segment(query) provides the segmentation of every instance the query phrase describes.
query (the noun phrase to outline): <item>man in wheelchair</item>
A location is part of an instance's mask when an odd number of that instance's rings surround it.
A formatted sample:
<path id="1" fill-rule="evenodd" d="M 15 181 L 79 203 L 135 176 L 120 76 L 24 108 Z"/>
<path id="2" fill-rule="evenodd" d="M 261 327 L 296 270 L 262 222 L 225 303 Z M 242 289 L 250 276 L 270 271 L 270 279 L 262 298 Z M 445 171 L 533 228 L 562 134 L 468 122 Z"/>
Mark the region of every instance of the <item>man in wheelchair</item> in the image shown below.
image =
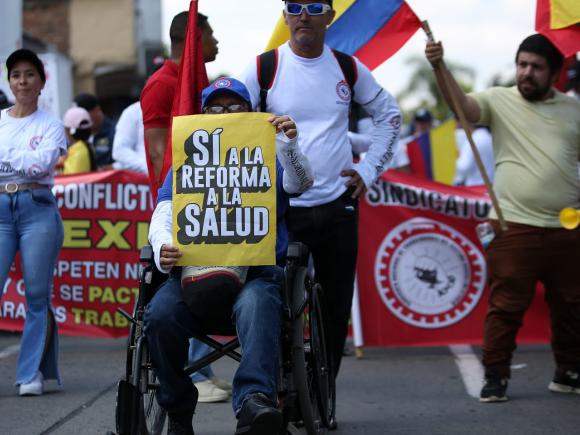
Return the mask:
<path id="1" fill-rule="evenodd" d="M 159 381 L 158 402 L 168 412 L 169 422 L 168 435 L 193 434 L 192 420 L 197 401 L 197 390 L 184 370 L 188 355 L 188 339 L 195 334 L 226 333 L 234 329 L 238 337 L 242 351 L 241 361 L 233 380 L 232 406 L 238 421 L 236 434 L 268 435 L 278 433 L 282 420 L 281 412 L 276 408 L 282 313 L 281 288 L 283 277 L 282 265 L 287 246 L 287 234 L 284 217 L 290 194 L 299 194 L 313 184 L 312 170 L 298 147 L 296 124 L 287 116 L 273 116 L 267 120 L 276 128 L 277 180 L 277 229 L 276 256 L 278 265 L 270 265 L 247 267 L 174 267 L 181 254 L 177 247 L 172 246 L 172 171 L 169 172 L 159 192 L 158 202 L 151 221 L 149 240 L 153 248 L 156 266 L 170 277 L 161 286 L 147 307 L 144 318 L 146 333 L 152 359 Z M 202 111 L 206 114 L 248 112 L 252 106 L 248 91 L 242 83 L 232 78 L 220 78 L 202 92 Z"/>

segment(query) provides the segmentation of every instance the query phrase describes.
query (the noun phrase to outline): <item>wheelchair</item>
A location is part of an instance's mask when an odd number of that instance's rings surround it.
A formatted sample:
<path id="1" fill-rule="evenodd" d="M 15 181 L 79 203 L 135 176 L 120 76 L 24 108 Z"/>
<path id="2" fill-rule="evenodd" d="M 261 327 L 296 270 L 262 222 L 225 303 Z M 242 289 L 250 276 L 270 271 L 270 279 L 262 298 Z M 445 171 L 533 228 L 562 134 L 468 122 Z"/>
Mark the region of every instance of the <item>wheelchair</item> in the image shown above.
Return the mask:
<path id="1" fill-rule="evenodd" d="M 278 386 L 278 407 L 282 410 L 283 426 L 278 435 L 298 433 L 296 428 L 302 426 L 308 435 L 318 435 L 327 433 L 335 412 L 336 398 L 332 361 L 326 347 L 324 294 L 321 287 L 308 274 L 309 249 L 301 243 L 289 243 L 282 290 L 283 312 L 281 336 L 280 372 Z M 151 246 L 145 246 L 140 253 L 141 269 L 139 292 L 132 315 L 119 308 L 119 312 L 130 320 L 130 329 L 127 344 L 125 374 L 118 384 L 115 415 L 116 435 L 161 435 L 165 424 L 166 411 L 157 404 L 156 395 L 159 386 L 149 352 L 146 337 L 143 330 L 143 317 L 146 306 L 167 276 L 156 270 Z M 207 355 L 185 368 L 186 373 L 191 374 L 224 356 L 240 361 L 239 342 L 236 336 L 223 343 L 207 335 L 196 335 L 195 338 L 209 345 L 213 350 Z"/>

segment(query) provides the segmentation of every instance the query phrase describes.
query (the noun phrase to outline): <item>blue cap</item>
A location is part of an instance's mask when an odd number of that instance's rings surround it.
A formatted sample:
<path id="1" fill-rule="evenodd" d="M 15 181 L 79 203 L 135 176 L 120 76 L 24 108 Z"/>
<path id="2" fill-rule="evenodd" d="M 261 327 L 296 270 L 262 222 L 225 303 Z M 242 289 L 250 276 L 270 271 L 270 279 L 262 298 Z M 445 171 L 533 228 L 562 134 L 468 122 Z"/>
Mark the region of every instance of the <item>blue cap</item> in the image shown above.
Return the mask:
<path id="1" fill-rule="evenodd" d="M 430 111 L 424 108 L 420 108 L 415 112 L 414 117 L 414 121 L 421 122 L 430 122 L 434 119 Z"/>
<path id="2" fill-rule="evenodd" d="M 220 77 L 202 91 L 202 110 L 205 109 L 207 101 L 212 98 L 223 93 L 230 93 L 240 97 L 246 102 L 250 108 L 252 107 L 250 95 L 245 85 L 241 82 L 233 78 L 227 77 Z"/>

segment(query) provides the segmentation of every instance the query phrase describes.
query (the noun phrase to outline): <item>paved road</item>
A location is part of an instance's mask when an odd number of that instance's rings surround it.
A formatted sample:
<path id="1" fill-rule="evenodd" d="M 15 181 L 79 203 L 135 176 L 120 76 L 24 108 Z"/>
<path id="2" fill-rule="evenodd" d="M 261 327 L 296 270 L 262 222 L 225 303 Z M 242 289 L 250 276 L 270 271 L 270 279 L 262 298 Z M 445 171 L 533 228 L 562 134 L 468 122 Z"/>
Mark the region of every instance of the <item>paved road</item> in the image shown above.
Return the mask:
<path id="1" fill-rule="evenodd" d="M 480 366 L 468 347 L 444 348 L 366 349 L 364 359 L 345 358 L 339 381 L 338 435 L 366 434 L 373 435 L 393 434 L 476 435 L 502 434 L 519 435 L 580 435 L 580 395 L 570 396 L 551 393 L 546 388 L 553 370 L 551 355 L 547 346 L 524 346 L 519 349 L 514 362 L 515 369 L 509 390 L 511 401 L 501 404 L 481 404 L 471 396 L 479 387 Z M 61 337 L 61 370 L 65 383 L 63 392 L 52 385 L 42 397 L 19 398 L 13 385 L 19 335 L 0 333 L 0 435 L 58 434 L 63 435 L 103 435 L 114 428 L 115 383 L 122 373 L 124 357 L 124 340 L 102 340 Z M 194 420 L 196 435 L 232 434 L 235 423 L 229 403 L 216 404 L 200 404 Z M 235 363 L 222 359 L 214 367 L 219 376 L 228 377 L 235 368 Z"/>

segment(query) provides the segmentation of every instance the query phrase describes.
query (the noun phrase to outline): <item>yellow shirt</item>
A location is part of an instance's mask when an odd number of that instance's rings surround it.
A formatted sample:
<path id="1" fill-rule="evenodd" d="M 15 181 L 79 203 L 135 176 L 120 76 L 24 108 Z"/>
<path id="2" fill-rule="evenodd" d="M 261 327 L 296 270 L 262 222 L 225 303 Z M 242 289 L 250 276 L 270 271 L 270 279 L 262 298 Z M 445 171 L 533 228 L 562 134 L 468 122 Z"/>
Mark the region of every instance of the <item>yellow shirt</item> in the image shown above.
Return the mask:
<path id="1" fill-rule="evenodd" d="M 492 132 L 495 164 L 496 169 L 494 186 L 504 217 L 508 221 L 540 227 L 559 227 L 558 214 L 563 207 L 579 208 L 580 186 L 578 175 L 578 163 L 580 155 L 580 102 L 556 91 L 554 97 L 542 102 L 528 102 L 520 94 L 516 86 L 509 88 L 494 87 L 480 93 L 472 94 L 481 108 L 481 119 L 479 124 L 489 126 Z M 490 214 L 490 218 L 498 218 L 493 209 Z"/>
<path id="2" fill-rule="evenodd" d="M 91 172 L 91 167 L 88 145 L 83 141 L 79 140 L 68 148 L 68 154 L 63 165 L 63 175 L 78 174 L 76 173 Z"/>

